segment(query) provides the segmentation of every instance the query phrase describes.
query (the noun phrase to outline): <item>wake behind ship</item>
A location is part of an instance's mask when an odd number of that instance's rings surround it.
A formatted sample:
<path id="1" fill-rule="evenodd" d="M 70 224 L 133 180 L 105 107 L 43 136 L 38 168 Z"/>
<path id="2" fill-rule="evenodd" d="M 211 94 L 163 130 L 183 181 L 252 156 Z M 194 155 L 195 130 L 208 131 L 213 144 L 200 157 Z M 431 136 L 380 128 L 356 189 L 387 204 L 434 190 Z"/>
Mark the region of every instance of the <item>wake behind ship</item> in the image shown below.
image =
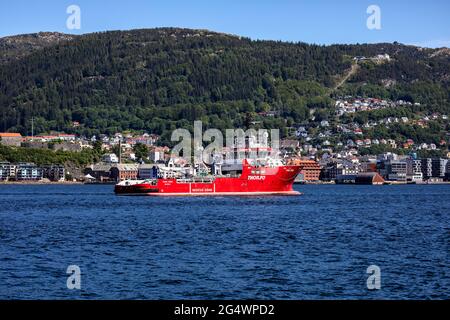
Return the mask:
<path id="1" fill-rule="evenodd" d="M 241 175 L 236 177 L 228 176 L 197 177 L 185 179 L 165 178 L 142 180 L 128 180 L 122 181 L 115 186 L 115 193 L 121 195 L 138 195 L 161 196 L 216 196 L 239 195 L 297 195 L 301 193 L 293 190 L 293 183 L 301 168 L 300 166 L 294 165 L 284 165 L 278 160 L 269 160 L 262 163 L 256 160 L 251 163 L 245 158 L 242 164 L 242 171 Z"/>

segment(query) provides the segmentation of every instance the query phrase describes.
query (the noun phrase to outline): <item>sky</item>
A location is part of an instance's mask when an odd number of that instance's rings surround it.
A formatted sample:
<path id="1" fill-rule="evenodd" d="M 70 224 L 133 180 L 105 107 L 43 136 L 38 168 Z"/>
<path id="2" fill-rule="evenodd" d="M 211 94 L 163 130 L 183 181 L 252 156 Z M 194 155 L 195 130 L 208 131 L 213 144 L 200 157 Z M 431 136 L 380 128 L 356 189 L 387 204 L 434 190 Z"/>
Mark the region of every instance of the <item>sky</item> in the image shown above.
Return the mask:
<path id="1" fill-rule="evenodd" d="M 32 1 L 26 0 L 0 1 L 0 37 L 11 35 L 44 31 L 55 31 L 74 34 L 81 34 L 99 31 L 162 27 L 180 27 L 205 29 L 258 39 L 314 43 L 319 44 L 397 42 L 427 47 L 450 47 L 450 0 L 333 0 L 168 0 L 44 0 Z M 66 22 L 70 15 L 66 11 L 70 5 L 77 5 L 80 9 L 80 29 L 68 29 Z M 380 11 L 380 29 L 368 29 L 367 22 L 374 11 L 366 12 L 370 5 L 377 5 Z"/>

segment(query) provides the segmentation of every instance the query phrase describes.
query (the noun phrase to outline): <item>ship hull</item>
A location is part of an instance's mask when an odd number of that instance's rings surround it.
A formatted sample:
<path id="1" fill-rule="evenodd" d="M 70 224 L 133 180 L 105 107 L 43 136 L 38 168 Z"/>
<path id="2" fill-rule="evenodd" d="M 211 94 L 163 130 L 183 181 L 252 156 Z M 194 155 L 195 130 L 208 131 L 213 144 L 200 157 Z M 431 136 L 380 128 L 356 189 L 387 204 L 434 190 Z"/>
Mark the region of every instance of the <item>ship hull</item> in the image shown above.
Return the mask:
<path id="1" fill-rule="evenodd" d="M 146 193 L 144 192 L 140 192 L 136 193 L 132 191 L 122 192 L 116 192 L 117 195 L 132 196 L 145 196 L 168 197 L 174 197 L 179 196 L 186 197 L 191 196 L 193 197 L 198 196 L 202 197 L 203 196 L 266 196 L 270 195 L 274 196 L 278 195 L 279 196 L 294 196 L 302 194 L 298 191 L 292 190 L 294 191 L 284 191 L 276 192 L 278 191 L 268 192 L 219 192 L 189 193 L 182 193 L 160 192 L 150 192 Z"/>
<path id="2" fill-rule="evenodd" d="M 272 168 L 260 167 L 244 166 L 242 175 L 239 177 L 228 177 L 206 178 L 202 181 L 196 180 L 195 181 L 178 179 L 158 179 L 151 183 L 146 182 L 127 185 L 126 183 L 116 185 L 115 189 L 115 193 L 119 195 L 136 195 L 159 196 L 243 196 L 266 195 L 297 195 L 301 193 L 293 190 L 292 185 L 300 169 L 298 166 L 284 166 Z"/>

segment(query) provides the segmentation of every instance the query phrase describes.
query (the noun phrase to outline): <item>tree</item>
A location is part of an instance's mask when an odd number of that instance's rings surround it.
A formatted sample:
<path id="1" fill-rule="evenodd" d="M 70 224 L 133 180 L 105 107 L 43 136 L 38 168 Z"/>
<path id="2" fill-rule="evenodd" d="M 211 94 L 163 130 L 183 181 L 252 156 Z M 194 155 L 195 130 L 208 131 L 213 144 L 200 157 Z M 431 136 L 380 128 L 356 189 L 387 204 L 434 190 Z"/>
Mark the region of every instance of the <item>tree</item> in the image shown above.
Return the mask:
<path id="1" fill-rule="evenodd" d="M 149 151 L 147 146 L 141 143 L 137 143 L 133 146 L 133 150 L 135 153 L 135 155 L 138 160 L 143 160 L 148 158 L 148 155 Z"/>

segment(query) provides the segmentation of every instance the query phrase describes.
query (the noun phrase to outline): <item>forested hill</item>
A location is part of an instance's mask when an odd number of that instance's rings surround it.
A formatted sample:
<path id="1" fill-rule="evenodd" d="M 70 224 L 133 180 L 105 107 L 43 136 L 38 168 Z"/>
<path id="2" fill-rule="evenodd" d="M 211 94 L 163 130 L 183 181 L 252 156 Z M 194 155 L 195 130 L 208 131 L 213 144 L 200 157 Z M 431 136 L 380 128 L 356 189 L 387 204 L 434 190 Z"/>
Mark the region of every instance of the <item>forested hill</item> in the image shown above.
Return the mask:
<path id="1" fill-rule="evenodd" d="M 448 49 L 428 49 L 398 44 L 348 45 L 319 46 L 302 43 L 289 43 L 270 41 L 255 41 L 245 38 L 202 30 L 164 28 L 157 29 L 106 32 L 76 36 L 48 33 L 4 38 L 0 38 L 0 131 L 18 131 L 24 134 L 30 134 L 30 119 L 34 116 L 36 133 L 55 130 L 88 134 L 109 133 L 130 129 L 162 133 L 179 126 L 190 127 L 193 120 L 202 119 L 207 125 L 219 128 L 242 127 L 247 125 L 263 111 L 275 111 L 279 116 L 262 119 L 265 128 L 286 126 L 285 118 L 291 124 L 303 122 L 310 116 L 310 109 L 331 109 L 333 96 L 343 94 L 375 95 L 379 97 L 421 102 L 422 108 L 449 113 L 450 54 Z M 351 69 L 355 56 L 373 57 L 380 54 L 389 54 L 392 60 L 383 62 L 365 61 L 338 91 L 331 90 Z M 79 127 L 72 127 L 73 120 L 81 123 Z"/>

